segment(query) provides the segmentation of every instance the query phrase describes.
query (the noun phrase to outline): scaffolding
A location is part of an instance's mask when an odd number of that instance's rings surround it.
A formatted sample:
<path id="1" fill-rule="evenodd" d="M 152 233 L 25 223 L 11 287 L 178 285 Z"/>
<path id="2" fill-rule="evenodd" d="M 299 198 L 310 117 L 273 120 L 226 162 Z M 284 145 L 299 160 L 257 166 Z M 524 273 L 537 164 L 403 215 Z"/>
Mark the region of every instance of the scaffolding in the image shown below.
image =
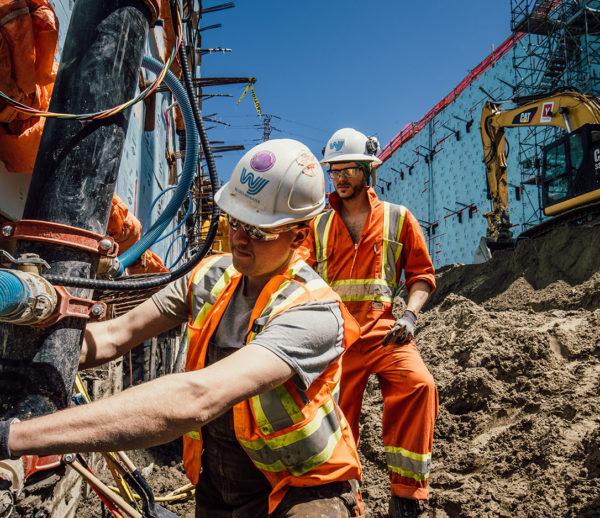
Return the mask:
<path id="1" fill-rule="evenodd" d="M 573 90 L 595 95 L 600 94 L 600 0 L 511 0 L 511 28 L 513 35 L 513 63 L 515 78 L 514 90 L 515 102 L 520 103 L 535 98 L 543 97 L 559 90 Z M 533 196 L 527 187 L 539 185 L 541 166 L 540 156 L 542 148 L 557 138 L 562 131 L 552 127 L 531 127 L 518 130 L 518 160 L 521 171 L 521 186 L 523 214 L 523 230 L 540 222 L 543 218 L 539 188 Z"/>

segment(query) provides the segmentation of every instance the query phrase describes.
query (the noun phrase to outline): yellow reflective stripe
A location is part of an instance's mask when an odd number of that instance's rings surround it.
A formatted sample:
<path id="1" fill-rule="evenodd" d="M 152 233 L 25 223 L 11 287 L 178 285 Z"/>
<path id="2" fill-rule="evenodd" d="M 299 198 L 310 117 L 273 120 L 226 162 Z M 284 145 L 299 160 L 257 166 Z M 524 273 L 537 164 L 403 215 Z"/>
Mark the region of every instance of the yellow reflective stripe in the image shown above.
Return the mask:
<path id="1" fill-rule="evenodd" d="M 300 428 L 277 437 L 267 439 L 261 438 L 251 441 L 239 440 L 243 447 L 253 450 L 259 450 L 265 447 L 272 449 L 278 449 L 288 446 L 309 436 L 319 429 L 324 418 L 332 412 L 334 408 L 334 402 L 330 399 L 326 404 L 319 408 L 314 418 L 304 426 Z"/>
<path id="2" fill-rule="evenodd" d="M 329 235 L 332 222 L 334 218 L 334 212 L 330 211 L 322 214 L 317 217 L 313 226 L 315 234 L 315 250 L 317 263 L 316 267 L 318 272 L 325 281 L 328 281 L 327 266 L 327 254 Z M 320 231 L 321 220 L 327 217 L 324 230 Z"/>
<path id="3" fill-rule="evenodd" d="M 406 215 L 406 207 L 402 206 L 400 206 L 400 210 L 401 212 L 397 230 L 397 237 L 396 241 L 400 242 L 401 233 L 403 228 Z"/>
<path id="4" fill-rule="evenodd" d="M 410 451 L 400 447 L 386 446 L 384 448 L 387 460 L 387 464 L 389 471 L 399 474 L 399 475 L 419 481 L 427 480 L 429 476 L 429 469 L 431 461 L 431 453 L 427 453 L 421 454 Z"/>
<path id="5" fill-rule="evenodd" d="M 324 232 L 323 245 L 324 255 L 326 255 L 328 248 L 328 244 L 331 226 L 334 218 L 333 215 L 333 210 L 328 219 Z M 323 271 L 322 278 L 326 281 L 328 281 L 328 271 L 327 258 L 325 257 L 323 261 Z"/>
<path id="6" fill-rule="evenodd" d="M 391 303 L 393 301 L 393 297 L 377 294 L 372 294 L 370 295 L 356 295 L 340 296 L 341 302 L 362 302 L 366 301 L 385 302 Z"/>
<path id="7" fill-rule="evenodd" d="M 205 302 L 198 313 L 194 321 L 194 326 L 197 327 L 201 326 L 203 323 L 210 310 L 212 309 L 213 305 L 207 302 Z"/>
<path id="8" fill-rule="evenodd" d="M 302 464 L 299 469 L 293 468 L 289 468 L 290 473 L 296 476 L 302 475 L 308 472 L 327 461 L 331 456 L 340 439 L 342 434 L 341 429 L 338 428 L 329 438 L 326 447 L 320 452 L 314 455 Z"/>
<path id="9" fill-rule="evenodd" d="M 280 385 L 274 389 L 275 392 L 293 423 L 296 424 L 304 419 L 304 415 L 299 408 L 291 395 L 284 385 Z"/>
<path id="10" fill-rule="evenodd" d="M 292 280 L 285 280 L 280 286 L 271 296 L 265 306 L 261 315 L 262 316 L 268 313 L 271 313 L 271 307 L 280 294 L 284 290 L 291 284 Z"/>
<path id="11" fill-rule="evenodd" d="M 384 209 L 383 232 L 383 237 L 382 241 L 383 245 L 381 267 L 382 267 L 381 274 L 381 278 L 386 278 L 386 261 L 388 253 L 389 243 L 389 236 L 390 214 L 390 206 L 388 202 L 384 202 Z"/>
<path id="12" fill-rule="evenodd" d="M 253 462 L 259 469 L 275 473 L 287 470 L 291 474 L 295 476 L 300 476 L 308 472 L 327 461 L 331 456 L 341 437 L 342 433 L 340 429 L 339 429 L 329 437 L 326 447 L 320 452 L 314 455 L 301 464 L 299 468 L 293 467 L 286 467 L 280 459 L 270 464 L 265 464 L 253 459 Z"/>
<path id="13" fill-rule="evenodd" d="M 215 284 L 211 291 L 211 295 L 216 298 L 218 298 L 230 280 L 235 271 L 236 271 L 233 265 L 230 265 L 223 273 L 219 280 Z"/>
<path id="14" fill-rule="evenodd" d="M 426 462 L 431 460 L 432 454 L 428 453 L 421 454 L 410 451 L 401 447 L 385 446 L 383 450 L 387 453 L 399 454 L 410 459 L 420 462 Z"/>
<path id="15" fill-rule="evenodd" d="M 325 215 L 325 213 L 322 213 L 315 218 L 313 227 L 315 236 L 315 255 L 317 261 L 321 261 L 323 256 L 321 238 L 318 231 L 318 225 L 321 220 Z"/>
<path id="16" fill-rule="evenodd" d="M 386 279 L 347 279 L 343 280 L 333 281 L 330 285 L 333 289 L 337 286 L 367 285 L 375 285 L 388 286 L 388 283 Z"/>
<path id="17" fill-rule="evenodd" d="M 189 431 L 191 432 L 187 432 L 185 435 L 194 440 L 200 440 L 201 438 L 200 432 L 196 431 Z"/>
<path id="18" fill-rule="evenodd" d="M 401 212 L 400 219 L 398 225 L 397 232 L 397 236 L 396 240 L 399 244 L 396 250 L 395 257 L 394 272 L 395 270 L 395 266 L 398 262 L 403 248 L 403 244 L 400 240 L 401 233 L 403 228 L 406 214 L 406 208 L 402 206 L 400 208 Z"/>
<path id="19" fill-rule="evenodd" d="M 273 428 L 271 424 L 268 420 L 264 411 L 261 403 L 259 395 L 254 396 L 249 400 L 254 412 L 254 416 L 257 422 L 257 424 L 262 433 L 267 434 L 273 433 Z M 244 442 L 240 440 L 240 443 L 244 444 Z"/>
<path id="20" fill-rule="evenodd" d="M 343 302 L 348 302 L 367 301 L 392 302 L 393 298 L 393 289 L 389 284 L 386 279 L 347 279 L 332 282 L 331 286 L 338 294 Z M 344 288 L 364 288 L 361 290 L 348 290 Z M 384 288 L 381 290 L 373 290 L 377 286 Z"/>
<path id="21" fill-rule="evenodd" d="M 411 478 L 417 481 L 423 481 L 428 480 L 430 474 L 421 475 L 412 471 L 404 469 L 399 467 L 388 465 L 388 470 L 395 473 L 407 478 Z"/>

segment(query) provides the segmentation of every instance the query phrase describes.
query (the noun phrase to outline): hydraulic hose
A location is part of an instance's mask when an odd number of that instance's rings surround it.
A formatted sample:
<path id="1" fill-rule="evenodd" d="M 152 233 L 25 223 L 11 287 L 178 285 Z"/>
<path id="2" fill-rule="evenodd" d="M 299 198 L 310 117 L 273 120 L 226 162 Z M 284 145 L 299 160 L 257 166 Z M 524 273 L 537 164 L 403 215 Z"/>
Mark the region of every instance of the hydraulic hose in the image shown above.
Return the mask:
<path id="1" fill-rule="evenodd" d="M 180 208 L 190 190 L 196 169 L 199 148 L 198 135 L 190 102 L 186 91 L 178 79 L 172 72 L 168 71 L 165 77 L 165 83 L 170 89 L 179 105 L 185 124 L 186 150 L 184 163 L 180 179 L 173 195 L 167 206 L 158 219 L 144 235 L 130 248 L 118 257 L 119 266 L 118 275 L 122 275 L 127 267 L 132 265 L 146 250 L 156 242 Z M 156 74 L 160 73 L 164 65 L 159 61 L 149 56 L 145 56 L 141 65 Z"/>
<path id="2" fill-rule="evenodd" d="M 210 224 L 206 239 L 199 249 L 186 263 L 169 273 L 157 275 L 151 278 L 132 280 L 119 280 L 109 281 L 58 275 L 46 275 L 45 277 L 49 282 L 65 286 L 95 289 L 128 290 L 139 290 L 155 288 L 173 281 L 185 275 L 196 266 L 208 252 L 217 233 L 220 213 L 219 209 L 213 202 Z M 179 55 L 185 87 L 190 101 L 194 118 L 199 134 L 208 169 L 209 177 L 213 193 L 218 185 L 218 179 L 216 167 L 195 95 L 189 68 L 183 45 L 179 49 Z M 176 2 L 170 1 L 172 15 L 176 15 Z"/>
<path id="3" fill-rule="evenodd" d="M 188 207 L 184 216 L 178 224 L 171 230 L 166 234 L 156 241 L 156 243 L 161 242 L 169 237 L 178 231 L 187 221 L 193 212 L 194 206 L 193 202 L 192 193 L 190 192 L 188 197 L 189 199 Z"/>
<path id="4" fill-rule="evenodd" d="M 0 317 L 7 317 L 13 314 L 23 307 L 26 307 L 30 296 L 29 291 L 24 283 L 14 274 L 6 269 L 0 272 Z"/>

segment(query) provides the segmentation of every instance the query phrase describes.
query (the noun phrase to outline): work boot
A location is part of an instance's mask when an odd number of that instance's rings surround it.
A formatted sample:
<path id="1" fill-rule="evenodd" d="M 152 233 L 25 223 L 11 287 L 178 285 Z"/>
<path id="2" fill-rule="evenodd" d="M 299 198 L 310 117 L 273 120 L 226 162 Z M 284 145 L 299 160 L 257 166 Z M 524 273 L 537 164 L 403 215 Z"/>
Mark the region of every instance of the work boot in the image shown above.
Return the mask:
<path id="1" fill-rule="evenodd" d="M 420 513 L 419 501 L 412 499 L 404 498 L 396 496 L 392 496 L 389 506 L 389 518 L 417 518 Z"/>

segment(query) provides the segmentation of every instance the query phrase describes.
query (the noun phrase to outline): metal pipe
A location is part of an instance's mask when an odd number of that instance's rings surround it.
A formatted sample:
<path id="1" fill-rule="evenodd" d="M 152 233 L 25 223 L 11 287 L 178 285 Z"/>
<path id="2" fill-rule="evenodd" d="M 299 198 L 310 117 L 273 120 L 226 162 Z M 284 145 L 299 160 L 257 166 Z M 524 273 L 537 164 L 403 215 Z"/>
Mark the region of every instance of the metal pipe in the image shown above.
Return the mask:
<path id="1" fill-rule="evenodd" d="M 99 233 L 105 233 L 128 124 L 129 110 L 105 119 L 86 122 L 60 119 L 47 119 L 41 142 L 23 217 L 66 224 Z M 135 95 L 150 18 L 149 10 L 143 0 L 80 0 L 75 3 L 63 51 L 49 111 L 68 113 L 89 113 L 123 103 Z M 49 413 L 68 405 L 77 369 L 85 322 L 81 319 L 67 318 L 46 329 L 16 327 L 8 324 L 0 324 L 0 414 L 24 418 Z M 50 264 L 50 274 L 95 277 L 98 259 L 94 254 L 72 248 L 23 241 L 18 244 L 17 255 L 26 252 L 36 253 Z M 90 298 L 90 289 L 76 289 L 71 291 L 76 296 Z"/>

